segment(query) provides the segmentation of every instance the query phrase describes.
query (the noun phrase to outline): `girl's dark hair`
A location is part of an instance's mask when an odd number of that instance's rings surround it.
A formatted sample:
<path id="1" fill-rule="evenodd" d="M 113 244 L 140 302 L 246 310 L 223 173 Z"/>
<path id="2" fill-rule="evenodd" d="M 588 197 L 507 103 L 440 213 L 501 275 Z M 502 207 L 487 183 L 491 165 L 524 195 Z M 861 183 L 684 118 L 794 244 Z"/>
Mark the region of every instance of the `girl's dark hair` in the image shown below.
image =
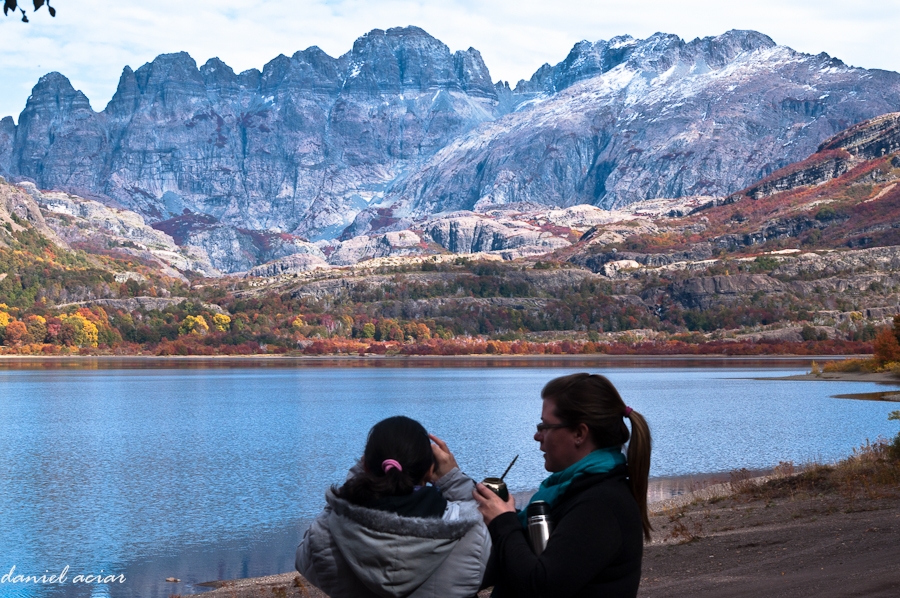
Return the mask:
<path id="1" fill-rule="evenodd" d="M 352 503 L 364 506 L 381 497 L 406 495 L 412 493 L 415 486 L 421 482 L 435 462 L 429 437 L 426 430 L 419 422 L 404 416 L 394 416 L 378 422 L 369 432 L 363 457 L 364 471 L 348 480 L 339 488 L 333 488 L 335 495 Z M 383 462 L 390 459 L 400 462 L 403 471 L 393 468 L 384 471 Z"/>
<path id="2" fill-rule="evenodd" d="M 584 423 L 589 429 L 593 443 L 597 449 L 624 445 L 628 441 L 627 460 L 628 476 L 631 491 L 639 506 L 645 539 L 649 540 L 651 528 L 647 507 L 647 495 L 651 453 L 651 435 L 646 420 L 635 410 L 628 411 L 624 402 L 613 384 L 603 375 L 579 373 L 553 379 L 542 389 L 541 398 L 554 401 L 556 416 L 563 422 L 573 425 Z M 625 416 L 631 420 L 631 435 L 624 421 Z"/>

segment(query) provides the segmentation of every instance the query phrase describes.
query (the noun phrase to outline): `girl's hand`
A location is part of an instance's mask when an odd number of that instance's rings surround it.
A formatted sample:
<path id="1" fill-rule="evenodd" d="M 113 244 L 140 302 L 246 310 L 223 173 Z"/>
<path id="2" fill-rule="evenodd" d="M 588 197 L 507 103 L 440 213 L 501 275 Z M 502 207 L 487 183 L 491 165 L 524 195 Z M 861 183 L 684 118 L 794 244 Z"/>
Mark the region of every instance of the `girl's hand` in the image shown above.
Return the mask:
<path id="1" fill-rule="evenodd" d="M 478 505 L 478 509 L 482 514 L 485 524 L 489 525 L 494 518 L 506 512 L 515 512 L 515 499 L 511 494 L 509 500 L 505 502 L 496 494 L 479 482 L 472 494 Z"/>
<path id="2" fill-rule="evenodd" d="M 433 435 L 428 434 L 432 442 L 431 447 L 434 455 L 435 463 L 435 468 L 430 480 L 434 482 L 438 480 L 454 468 L 458 467 L 455 457 L 449 449 L 444 441 Z"/>

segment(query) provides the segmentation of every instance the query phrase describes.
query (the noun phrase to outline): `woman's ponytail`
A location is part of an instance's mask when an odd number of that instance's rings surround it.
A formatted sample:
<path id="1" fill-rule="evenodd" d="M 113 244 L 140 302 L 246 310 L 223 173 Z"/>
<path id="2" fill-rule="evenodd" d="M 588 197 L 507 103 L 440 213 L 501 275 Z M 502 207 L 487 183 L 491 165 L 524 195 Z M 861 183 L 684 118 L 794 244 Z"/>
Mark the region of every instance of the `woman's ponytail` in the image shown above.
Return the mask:
<path id="1" fill-rule="evenodd" d="M 651 453 L 651 437 L 648 425 L 644 417 L 637 412 L 629 409 L 627 416 L 631 422 L 631 433 L 627 451 L 627 465 L 632 494 L 637 502 L 640 510 L 645 540 L 649 541 L 652 528 L 649 519 L 647 501 L 648 487 Z"/>

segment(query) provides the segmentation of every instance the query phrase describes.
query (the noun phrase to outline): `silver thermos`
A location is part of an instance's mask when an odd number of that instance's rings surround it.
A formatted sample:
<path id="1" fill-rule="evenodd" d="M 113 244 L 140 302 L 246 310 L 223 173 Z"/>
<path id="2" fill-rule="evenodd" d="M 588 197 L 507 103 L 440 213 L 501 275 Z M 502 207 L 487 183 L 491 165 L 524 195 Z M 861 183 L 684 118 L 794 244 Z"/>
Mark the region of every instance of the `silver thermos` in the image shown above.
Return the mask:
<path id="1" fill-rule="evenodd" d="M 547 502 L 538 500 L 529 504 L 527 508 L 527 528 L 531 546 L 535 554 L 539 556 L 546 547 L 552 529 L 549 515 L 551 510 Z"/>

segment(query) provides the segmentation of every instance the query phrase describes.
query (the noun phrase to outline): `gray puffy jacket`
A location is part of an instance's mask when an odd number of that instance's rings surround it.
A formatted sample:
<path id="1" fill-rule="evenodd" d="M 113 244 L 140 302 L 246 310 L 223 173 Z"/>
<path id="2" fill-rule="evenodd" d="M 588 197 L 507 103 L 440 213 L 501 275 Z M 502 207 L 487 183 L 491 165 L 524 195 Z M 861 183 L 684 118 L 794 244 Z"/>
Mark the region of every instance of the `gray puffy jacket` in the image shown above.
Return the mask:
<path id="1" fill-rule="evenodd" d="M 327 506 L 306 531 L 296 553 L 296 569 L 308 580 L 333 598 L 395 598 L 416 597 L 468 598 L 477 594 L 491 550 L 490 536 L 472 497 L 474 482 L 455 467 L 436 483 L 449 503 L 442 518 L 405 517 L 394 513 L 360 507 L 337 497 L 329 489 L 326 493 Z"/>

